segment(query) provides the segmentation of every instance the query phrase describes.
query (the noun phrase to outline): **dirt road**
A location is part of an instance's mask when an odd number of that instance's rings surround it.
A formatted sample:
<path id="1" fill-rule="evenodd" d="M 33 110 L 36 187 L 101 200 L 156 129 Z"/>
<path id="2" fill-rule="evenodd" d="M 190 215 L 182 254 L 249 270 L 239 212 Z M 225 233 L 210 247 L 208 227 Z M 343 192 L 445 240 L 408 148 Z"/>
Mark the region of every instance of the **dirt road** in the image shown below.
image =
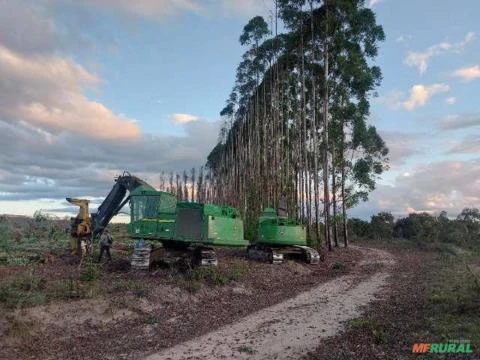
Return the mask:
<path id="1" fill-rule="evenodd" d="M 360 307 L 370 302 L 381 290 L 388 278 L 394 259 L 388 252 L 376 249 L 358 248 L 364 252 L 367 260 L 362 262 L 354 274 L 341 277 L 320 285 L 291 299 L 249 315 L 233 325 L 226 326 L 208 334 L 148 356 L 145 360 L 220 359 L 297 359 L 303 354 L 316 348 L 321 338 L 335 335 L 343 326 L 343 322 L 360 315 Z M 380 270 L 365 278 L 365 272 L 373 268 Z"/>

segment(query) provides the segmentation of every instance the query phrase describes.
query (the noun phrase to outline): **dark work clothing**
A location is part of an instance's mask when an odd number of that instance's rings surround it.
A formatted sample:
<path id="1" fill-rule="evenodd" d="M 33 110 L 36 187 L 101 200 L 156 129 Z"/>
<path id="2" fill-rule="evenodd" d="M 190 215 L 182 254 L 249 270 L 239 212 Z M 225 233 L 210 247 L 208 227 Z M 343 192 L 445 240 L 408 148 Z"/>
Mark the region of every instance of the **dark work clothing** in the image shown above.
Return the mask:
<path id="1" fill-rule="evenodd" d="M 106 255 L 109 261 L 110 259 L 111 261 L 110 246 L 105 245 L 101 245 L 100 255 L 99 256 L 98 260 L 100 263 L 101 259 L 102 261 L 103 253 L 106 252 Z"/>
<path id="2" fill-rule="evenodd" d="M 101 246 L 109 246 L 111 245 L 113 241 L 112 236 L 108 233 L 106 232 L 101 235 L 101 240 L 100 242 Z"/>

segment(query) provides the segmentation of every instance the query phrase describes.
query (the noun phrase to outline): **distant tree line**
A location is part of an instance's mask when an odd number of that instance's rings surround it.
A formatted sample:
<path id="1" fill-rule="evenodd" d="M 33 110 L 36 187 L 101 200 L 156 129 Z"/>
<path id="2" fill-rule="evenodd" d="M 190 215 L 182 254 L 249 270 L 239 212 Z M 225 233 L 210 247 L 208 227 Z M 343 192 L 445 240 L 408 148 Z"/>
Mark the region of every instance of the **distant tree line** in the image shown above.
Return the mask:
<path id="1" fill-rule="evenodd" d="M 386 240 L 395 238 L 411 240 L 420 243 L 427 242 L 431 243 L 436 242 L 446 242 L 461 245 L 467 243 L 475 243 L 480 244 L 480 211 L 476 208 L 466 208 L 455 218 L 449 218 L 447 212 L 443 211 L 437 216 L 426 213 L 412 213 L 405 217 L 402 217 L 395 220 L 393 214 L 386 212 L 382 212 L 376 215 L 372 216 L 370 221 L 354 218 L 349 219 L 348 226 L 352 235 L 356 238 L 361 239 L 365 239 Z"/>

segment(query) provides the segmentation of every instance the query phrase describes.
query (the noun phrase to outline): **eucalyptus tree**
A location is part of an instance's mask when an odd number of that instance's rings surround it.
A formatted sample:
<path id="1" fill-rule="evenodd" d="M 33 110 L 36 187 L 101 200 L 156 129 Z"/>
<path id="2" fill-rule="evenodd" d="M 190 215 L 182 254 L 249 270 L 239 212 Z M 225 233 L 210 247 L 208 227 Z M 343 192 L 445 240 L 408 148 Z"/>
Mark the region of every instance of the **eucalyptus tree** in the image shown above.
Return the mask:
<path id="1" fill-rule="evenodd" d="M 204 200 L 204 168 L 205 167 L 201 166 L 198 173 L 197 182 L 197 187 L 196 194 L 197 192 L 197 197 L 196 201 L 199 202 L 203 202 Z"/>
<path id="2" fill-rule="evenodd" d="M 190 171 L 191 175 L 190 181 L 191 183 L 191 194 L 190 201 L 193 202 L 195 201 L 196 180 L 196 171 L 195 167 L 192 167 L 191 172 Z"/>
<path id="3" fill-rule="evenodd" d="M 174 187 L 173 183 L 174 175 L 173 171 L 170 172 L 169 181 L 169 190 L 167 190 L 171 193 L 175 193 L 176 191 L 176 187 L 174 191 Z"/>
<path id="4" fill-rule="evenodd" d="M 176 184 L 176 191 L 177 199 L 180 200 L 183 198 L 183 194 L 181 182 L 180 175 L 181 174 L 177 173 L 175 174 Z"/>
<path id="5" fill-rule="evenodd" d="M 321 199 L 324 203 L 325 242 L 330 247 L 329 211 L 333 208 L 334 241 L 338 239 L 336 228 L 338 201 L 342 201 L 343 237 L 347 244 L 346 209 L 374 188 L 376 178 L 385 168 L 387 149 L 375 129 L 366 124 L 369 113 L 369 99 L 381 79 L 380 68 L 370 65 L 377 54 L 378 43 L 384 37 L 382 28 L 376 24 L 374 13 L 364 6 L 364 0 L 277 0 L 275 6 L 286 30 L 283 34 L 272 34 L 263 18 L 255 17 L 248 22 L 240 37 L 240 43 L 248 47 L 238 67 L 235 85 L 221 113 L 223 124 L 218 143 L 207 158 L 208 182 L 206 192 L 213 200 L 237 205 L 248 220 L 264 206 L 274 205 L 281 193 L 286 195 L 289 206 L 297 216 L 315 229 L 315 238 L 319 239 L 318 222 L 322 211 L 318 208 Z M 320 169 L 317 161 L 323 161 Z M 321 197 L 320 185 L 324 186 Z M 320 184 L 320 170 L 323 180 Z"/>
<path id="6" fill-rule="evenodd" d="M 381 77 L 381 70 L 376 66 L 371 64 L 378 52 L 378 43 L 384 39 L 383 28 L 376 23 L 375 15 L 371 9 L 364 7 L 364 0 L 325 0 L 324 7 L 326 30 L 326 46 L 328 50 L 324 54 L 329 61 L 325 78 L 328 92 L 327 101 L 323 104 L 330 107 L 330 120 L 336 129 L 329 144 L 332 155 L 332 198 L 334 213 L 337 209 L 336 198 L 336 171 L 339 166 L 341 175 L 343 231 L 345 244 L 347 243 L 346 210 L 348 202 L 344 201 L 346 174 L 345 167 L 349 164 L 346 160 L 347 152 L 361 154 L 360 159 L 356 160 L 352 174 L 352 183 L 363 189 L 368 182 L 367 193 L 374 188 L 374 175 L 379 175 L 386 167 L 386 157 L 388 150 L 374 128 L 367 127 L 366 123 L 369 113 L 369 100 L 376 86 L 380 85 Z M 347 148 L 345 131 L 348 127 L 356 129 L 356 140 L 350 142 L 350 149 Z M 360 174 L 364 174 L 369 181 L 362 181 Z M 368 129 L 367 134 L 362 129 Z M 335 222 L 338 217 L 333 216 Z M 323 113 L 327 116 L 328 112 Z"/>

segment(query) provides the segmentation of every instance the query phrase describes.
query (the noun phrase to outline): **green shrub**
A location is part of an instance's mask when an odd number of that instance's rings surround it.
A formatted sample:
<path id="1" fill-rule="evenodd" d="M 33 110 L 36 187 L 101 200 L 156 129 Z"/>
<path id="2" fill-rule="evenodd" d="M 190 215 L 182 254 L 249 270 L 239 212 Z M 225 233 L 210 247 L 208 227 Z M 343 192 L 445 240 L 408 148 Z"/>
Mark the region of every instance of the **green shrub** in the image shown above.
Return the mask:
<path id="1" fill-rule="evenodd" d="M 92 257 L 87 255 L 88 256 L 85 256 L 83 261 L 80 276 L 80 280 L 88 282 L 88 281 L 92 281 L 96 280 L 101 277 L 101 273 L 98 264 L 95 264 Z"/>
<path id="2" fill-rule="evenodd" d="M 44 290 L 46 282 L 45 278 L 42 278 L 35 274 L 34 269 L 30 269 L 22 274 L 16 279 L 16 284 L 21 290 L 26 291 L 35 291 Z"/>
<path id="3" fill-rule="evenodd" d="M 12 266 L 24 266 L 29 264 L 29 262 L 27 256 L 9 256 L 7 259 L 7 265 Z"/>
<path id="4" fill-rule="evenodd" d="M 152 315 L 150 316 L 149 316 L 145 319 L 145 323 L 147 324 L 154 325 L 160 323 L 160 318 L 158 316 Z"/>
<path id="5" fill-rule="evenodd" d="M 130 292 L 139 297 L 146 297 L 148 294 L 148 288 L 146 284 L 139 279 L 138 280 L 126 279 L 119 279 L 114 282 L 111 290 L 115 292 Z"/>
<path id="6" fill-rule="evenodd" d="M 68 246 L 70 239 L 69 234 L 67 234 L 58 221 L 49 216 L 37 213 L 35 217 L 35 222 L 30 222 L 24 226 L 18 226 L 14 228 L 6 219 L 0 220 L 0 251 L 9 254 L 14 254 L 20 256 L 15 256 L 6 263 L 2 258 L 2 263 L 9 265 L 23 265 L 37 260 L 36 258 L 22 259 L 23 255 L 35 254 L 38 258 L 46 252 L 57 253 Z"/>
<path id="7" fill-rule="evenodd" d="M 221 271 L 218 267 L 214 266 L 206 266 L 202 267 L 198 267 L 190 271 L 188 275 L 188 279 L 206 283 L 210 285 L 224 285 L 229 282 L 229 278 L 224 274 Z"/>
<path id="8" fill-rule="evenodd" d="M 11 226 L 8 223 L 4 222 L 0 222 L 0 250 L 5 252 L 9 252 L 11 250 L 13 239 L 13 234 Z"/>
<path id="9" fill-rule="evenodd" d="M 394 218 L 392 214 L 387 212 L 381 212 L 371 217 L 370 226 L 370 232 L 371 230 L 370 236 L 374 239 L 391 239 L 393 235 L 394 227 Z"/>
<path id="10" fill-rule="evenodd" d="M 48 289 L 48 297 L 51 299 L 65 299 L 82 298 L 86 297 L 86 290 L 80 280 L 71 278 L 54 282 Z"/>
<path id="11" fill-rule="evenodd" d="M 370 237 L 371 235 L 371 226 L 369 222 L 361 219 L 356 218 L 355 218 L 348 219 L 347 225 L 348 227 L 348 232 L 354 236 L 356 238 L 365 239 Z"/>
<path id="12" fill-rule="evenodd" d="M 374 319 L 366 318 L 358 318 L 349 320 L 348 324 L 350 328 L 355 329 L 361 329 L 373 335 L 376 344 L 384 344 L 387 340 L 383 325 L 382 325 Z"/>
<path id="13" fill-rule="evenodd" d="M 252 355 L 253 354 L 255 353 L 255 349 L 254 351 L 250 346 L 246 345 L 241 345 L 238 349 L 239 352 L 241 352 Z"/>
<path id="14" fill-rule="evenodd" d="M 369 320 L 365 318 L 356 318 L 348 321 L 348 326 L 351 328 L 355 329 L 359 329 L 368 328 L 370 324 Z"/>
<path id="15" fill-rule="evenodd" d="M 193 294 L 197 292 L 202 288 L 202 284 L 200 281 L 194 280 L 186 280 L 185 283 L 185 290 Z"/>
<path id="16" fill-rule="evenodd" d="M 32 269 L 3 281 L 0 284 L 0 303 L 4 304 L 7 308 L 19 308 L 40 305 L 47 303 L 47 296 L 45 292 L 45 288 L 46 280 L 36 275 Z"/>
<path id="17" fill-rule="evenodd" d="M 130 290 L 132 286 L 132 282 L 131 280 L 123 279 L 118 279 L 113 283 L 112 290 L 115 292 L 125 292 Z"/>
<path id="18" fill-rule="evenodd" d="M 34 293 L 29 297 L 28 302 L 29 305 L 34 306 L 43 305 L 47 303 L 47 295 L 44 293 Z"/>
<path id="19" fill-rule="evenodd" d="M 428 301 L 433 304 L 448 304 L 452 302 L 452 297 L 444 293 L 440 293 L 436 292 L 438 293 L 433 293 L 428 297 Z"/>
<path id="20" fill-rule="evenodd" d="M 230 267 L 228 275 L 227 275 L 230 280 L 235 281 L 239 281 L 245 278 L 245 277 L 248 273 L 248 264 L 244 261 L 240 260 L 237 260 L 233 261 Z"/>
<path id="21" fill-rule="evenodd" d="M 34 213 L 33 217 L 36 222 L 44 222 L 50 220 L 52 220 L 52 217 L 48 214 L 43 213 L 42 210 L 36 210 Z"/>

